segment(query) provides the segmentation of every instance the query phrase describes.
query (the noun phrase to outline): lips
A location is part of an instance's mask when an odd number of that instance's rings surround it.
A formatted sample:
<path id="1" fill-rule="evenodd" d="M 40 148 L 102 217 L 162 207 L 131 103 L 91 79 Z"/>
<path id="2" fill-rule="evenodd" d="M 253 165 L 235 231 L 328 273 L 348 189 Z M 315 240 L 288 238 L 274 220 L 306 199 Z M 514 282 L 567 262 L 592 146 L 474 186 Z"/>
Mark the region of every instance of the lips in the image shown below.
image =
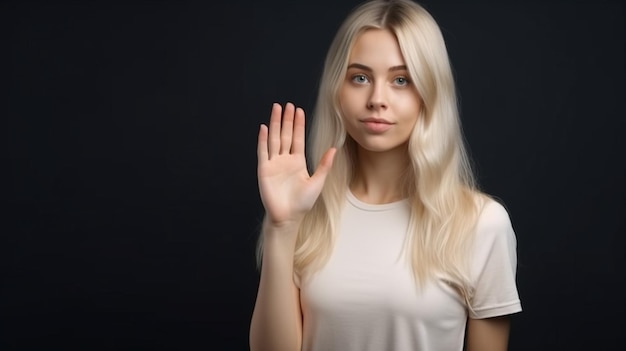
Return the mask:
<path id="1" fill-rule="evenodd" d="M 365 122 L 382 123 L 387 124 L 391 124 L 393 123 L 385 119 L 381 118 L 372 117 L 368 117 L 368 118 L 363 119 L 360 121 Z"/>
<path id="2" fill-rule="evenodd" d="M 367 131 L 377 134 L 382 133 L 386 131 L 392 127 L 393 123 L 384 119 L 371 117 L 370 118 L 362 119 L 361 122 L 364 126 Z"/>

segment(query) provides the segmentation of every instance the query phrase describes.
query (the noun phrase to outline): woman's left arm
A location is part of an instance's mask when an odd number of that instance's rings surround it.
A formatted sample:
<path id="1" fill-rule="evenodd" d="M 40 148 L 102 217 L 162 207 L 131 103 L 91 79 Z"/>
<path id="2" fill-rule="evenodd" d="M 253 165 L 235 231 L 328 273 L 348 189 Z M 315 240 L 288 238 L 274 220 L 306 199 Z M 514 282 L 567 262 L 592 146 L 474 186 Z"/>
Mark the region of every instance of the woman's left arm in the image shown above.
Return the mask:
<path id="1" fill-rule="evenodd" d="M 491 318 L 477 319 L 468 318 L 466 337 L 466 351 L 506 351 L 508 348 L 508 343 L 510 327 L 510 316 L 500 316 Z"/>

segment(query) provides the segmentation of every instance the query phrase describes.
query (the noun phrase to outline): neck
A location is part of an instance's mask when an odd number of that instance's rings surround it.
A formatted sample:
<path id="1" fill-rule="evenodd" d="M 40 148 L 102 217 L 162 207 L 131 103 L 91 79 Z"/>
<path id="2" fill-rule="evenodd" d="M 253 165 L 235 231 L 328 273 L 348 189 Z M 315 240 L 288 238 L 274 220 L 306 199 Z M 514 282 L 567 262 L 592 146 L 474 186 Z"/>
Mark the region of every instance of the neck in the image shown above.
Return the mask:
<path id="1" fill-rule="evenodd" d="M 354 195 L 360 200 L 367 203 L 380 204 L 392 202 L 401 200 L 407 197 L 403 185 L 403 178 L 409 166 L 409 158 L 405 147 L 400 147 L 395 149 L 384 152 L 373 152 L 365 150 L 361 148 L 357 148 L 357 167 L 355 170 L 355 175 L 350 185 L 350 189 Z"/>

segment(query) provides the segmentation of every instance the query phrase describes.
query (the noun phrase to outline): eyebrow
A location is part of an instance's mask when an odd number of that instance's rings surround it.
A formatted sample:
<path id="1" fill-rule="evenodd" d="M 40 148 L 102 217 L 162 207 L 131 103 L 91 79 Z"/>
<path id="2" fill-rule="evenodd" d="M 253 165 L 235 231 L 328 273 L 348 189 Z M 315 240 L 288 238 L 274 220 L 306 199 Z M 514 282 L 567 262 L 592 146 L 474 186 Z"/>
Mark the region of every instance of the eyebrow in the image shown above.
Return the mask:
<path id="1" fill-rule="evenodd" d="M 352 63 L 347 67 L 348 69 L 352 68 L 361 69 L 372 73 L 373 69 L 365 65 L 357 63 Z M 389 67 L 389 71 L 391 71 L 408 70 L 406 65 L 400 65 L 396 66 Z"/>

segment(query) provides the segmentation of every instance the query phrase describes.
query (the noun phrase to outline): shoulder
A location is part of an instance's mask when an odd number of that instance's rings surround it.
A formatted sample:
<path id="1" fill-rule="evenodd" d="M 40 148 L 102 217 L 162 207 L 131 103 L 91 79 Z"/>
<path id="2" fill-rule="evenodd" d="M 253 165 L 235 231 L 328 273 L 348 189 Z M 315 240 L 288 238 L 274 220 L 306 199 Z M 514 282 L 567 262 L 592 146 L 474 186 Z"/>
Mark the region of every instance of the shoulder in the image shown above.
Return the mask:
<path id="1" fill-rule="evenodd" d="M 501 201 L 489 197 L 485 197 L 478 216 L 476 224 L 476 241 L 479 246 L 490 246 L 496 243 L 500 243 L 511 248 L 516 246 L 516 240 L 509 212 Z"/>
<path id="2" fill-rule="evenodd" d="M 510 227 L 511 223 L 509 212 L 501 202 L 487 196 L 483 201 L 482 207 L 479 214 L 476 227 L 484 229 L 500 229 Z"/>
<path id="3" fill-rule="evenodd" d="M 513 229 L 508 211 L 502 202 L 488 197 L 482 205 L 476 225 L 475 241 L 471 255 L 471 266 L 470 271 L 473 290 L 471 312 L 472 318 L 485 318 L 517 312 L 521 310 L 515 281 L 517 264 L 517 247 L 516 236 Z"/>

